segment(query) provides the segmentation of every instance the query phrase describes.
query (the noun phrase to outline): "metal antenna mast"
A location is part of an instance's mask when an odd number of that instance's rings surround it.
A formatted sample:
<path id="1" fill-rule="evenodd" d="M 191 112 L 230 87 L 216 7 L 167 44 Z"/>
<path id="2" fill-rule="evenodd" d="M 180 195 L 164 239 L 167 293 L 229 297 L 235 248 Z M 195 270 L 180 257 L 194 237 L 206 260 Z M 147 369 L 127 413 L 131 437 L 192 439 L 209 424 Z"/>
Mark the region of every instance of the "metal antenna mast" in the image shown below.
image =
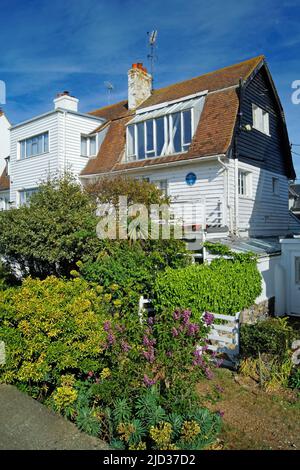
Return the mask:
<path id="1" fill-rule="evenodd" d="M 114 88 L 114 87 L 111 82 L 107 81 L 105 81 L 104 84 L 107 90 L 108 100 L 108 105 L 112 104 L 111 103 L 111 94 Z"/>
<path id="2" fill-rule="evenodd" d="M 150 68 L 152 79 L 152 86 L 153 88 L 154 74 L 154 62 L 156 58 L 155 50 L 156 46 L 157 34 L 158 34 L 157 30 L 153 30 L 150 34 L 150 32 L 147 32 L 147 33 L 149 40 L 149 44 L 150 52 L 147 57 L 150 61 Z"/>

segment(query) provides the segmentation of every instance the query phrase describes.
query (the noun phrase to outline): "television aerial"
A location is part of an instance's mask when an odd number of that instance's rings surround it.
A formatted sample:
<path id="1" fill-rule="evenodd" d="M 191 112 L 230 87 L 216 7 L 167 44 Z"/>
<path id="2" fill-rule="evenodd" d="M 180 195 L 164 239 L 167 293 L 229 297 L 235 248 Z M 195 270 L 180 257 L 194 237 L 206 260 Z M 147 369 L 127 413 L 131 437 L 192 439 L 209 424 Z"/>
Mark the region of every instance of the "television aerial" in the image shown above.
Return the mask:
<path id="1" fill-rule="evenodd" d="M 150 67 L 152 79 L 152 84 L 153 86 L 154 76 L 154 62 L 156 59 L 157 58 L 155 52 L 157 37 L 158 31 L 156 30 L 151 31 L 153 32 L 147 32 L 149 44 L 150 51 L 147 57 L 150 61 Z"/>
<path id="2" fill-rule="evenodd" d="M 104 83 L 106 90 L 107 88 L 108 103 L 110 106 L 111 102 L 111 96 L 112 92 L 114 89 L 114 87 L 112 83 L 108 81 L 105 81 Z"/>

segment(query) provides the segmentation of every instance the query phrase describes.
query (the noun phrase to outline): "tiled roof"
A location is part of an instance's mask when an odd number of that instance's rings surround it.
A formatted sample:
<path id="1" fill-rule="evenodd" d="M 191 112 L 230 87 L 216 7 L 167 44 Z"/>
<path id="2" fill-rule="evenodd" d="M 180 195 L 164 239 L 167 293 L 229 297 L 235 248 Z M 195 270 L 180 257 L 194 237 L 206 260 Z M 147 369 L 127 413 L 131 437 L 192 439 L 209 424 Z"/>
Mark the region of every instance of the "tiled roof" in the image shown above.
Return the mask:
<path id="1" fill-rule="evenodd" d="M 3 171 L 1 176 L 0 177 L 0 191 L 2 191 L 9 190 L 10 186 L 10 178 L 7 174 L 6 167 Z"/>
<path id="2" fill-rule="evenodd" d="M 153 91 L 152 95 L 141 104 L 140 109 L 187 96 L 203 91 L 208 90 L 202 114 L 191 145 L 189 151 L 183 154 L 179 154 L 153 158 L 134 162 L 122 162 L 125 146 L 125 126 L 134 112 L 128 111 L 126 101 L 121 102 L 92 112 L 92 114 L 110 120 L 110 126 L 96 157 L 89 160 L 81 175 L 99 174 L 110 171 L 149 166 L 170 162 L 226 153 L 231 143 L 239 104 L 236 88 L 241 80 L 247 80 L 264 59 L 262 55 L 249 60 L 182 82 L 178 83 Z"/>

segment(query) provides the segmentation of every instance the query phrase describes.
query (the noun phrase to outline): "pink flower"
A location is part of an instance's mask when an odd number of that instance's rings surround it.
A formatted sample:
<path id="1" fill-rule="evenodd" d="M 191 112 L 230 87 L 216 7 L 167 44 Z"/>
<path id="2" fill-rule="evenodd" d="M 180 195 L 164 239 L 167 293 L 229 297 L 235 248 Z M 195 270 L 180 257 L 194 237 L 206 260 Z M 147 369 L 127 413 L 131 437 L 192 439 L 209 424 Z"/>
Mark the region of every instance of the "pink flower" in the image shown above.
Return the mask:
<path id="1" fill-rule="evenodd" d="M 111 328 L 111 322 L 109 321 L 105 321 L 104 324 L 104 331 L 109 331 Z"/>
<path id="2" fill-rule="evenodd" d="M 150 379 L 145 373 L 143 381 L 146 386 L 149 387 L 150 387 L 156 383 L 157 382 L 153 379 Z"/>
<path id="3" fill-rule="evenodd" d="M 213 323 L 214 319 L 214 315 L 212 313 L 206 312 L 205 313 L 203 316 L 203 320 L 206 325 L 211 325 Z"/>
<path id="4" fill-rule="evenodd" d="M 176 328 L 174 326 L 172 329 L 172 335 L 173 337 L 177 337 L 179 333 L 178 332 Z"/>

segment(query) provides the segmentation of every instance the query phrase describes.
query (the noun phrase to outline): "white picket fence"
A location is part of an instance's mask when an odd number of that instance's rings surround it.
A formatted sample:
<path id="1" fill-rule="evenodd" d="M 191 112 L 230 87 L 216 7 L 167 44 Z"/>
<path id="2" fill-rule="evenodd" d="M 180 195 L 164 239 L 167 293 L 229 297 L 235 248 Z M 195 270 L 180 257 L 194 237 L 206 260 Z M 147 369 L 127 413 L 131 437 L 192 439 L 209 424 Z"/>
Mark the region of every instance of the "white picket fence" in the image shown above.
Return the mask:
<path id="1" fill-rule="evenodd" d="M 214 314 L 214 320 L 220 320 L 224 323 L 220 323 L 213 322 L 210 333 L 208 335 L 208 339 L 210 342 L 208 349 L 214 352 L 219 356 L 222 357 L 222 365 L 230 367 L 235 367 L 237 363 L 240 347 L 239 337 L 240 327 L 240 311 L 234 315 Z M 143 320 L 143 315 L 146 311 L 148 315 L 154 312 L 151 300 L 141 296 L 139 302 L 139 308 L 138 313 L 141 323 Z"/>

